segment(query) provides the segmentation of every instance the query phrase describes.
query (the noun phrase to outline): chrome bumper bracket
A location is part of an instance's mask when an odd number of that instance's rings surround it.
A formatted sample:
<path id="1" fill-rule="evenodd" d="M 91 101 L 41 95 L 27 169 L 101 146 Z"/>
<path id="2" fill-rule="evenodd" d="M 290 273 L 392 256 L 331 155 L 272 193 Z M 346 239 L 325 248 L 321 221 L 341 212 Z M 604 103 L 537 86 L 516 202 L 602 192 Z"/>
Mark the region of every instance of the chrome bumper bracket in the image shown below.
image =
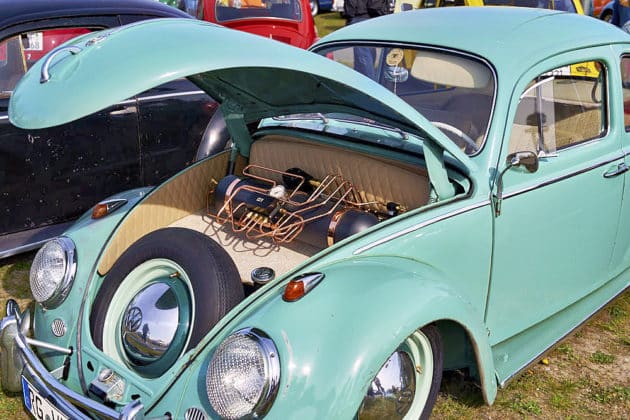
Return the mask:
<path id="1" fill-rule="evenodd" d="M 0 323 L 0 346 L 2 350 L 0 357 L 0 367 L 2 386 L 7 392 L 18 393 L 22 391 L 22 374 L 43 395 L 52 399 L 58 409 L 73 419 L 89 419 L 85 412 L 107 419 L 139 420 L 144 418 L 143 412 L 144 408 L 140 400 L 134 400 L 128 404 L 119 412 L 109 407 L 72 390 L 59 382 L 53 373 L 49 372 L 30 348 L 29 344 L 38 345 L 43 343 L 26 337 L 24 329 L 28 330 L 28 325 L 24 325 L 23 321 L 30 323 L 30 313 L 21 314 L 17 303 L 11 298 L 7 304 L 7 315 Z M 73 349 L 66 349 L 43 342 L 45 348 L 60 350 L 66 354 L 71 354 Z"/>

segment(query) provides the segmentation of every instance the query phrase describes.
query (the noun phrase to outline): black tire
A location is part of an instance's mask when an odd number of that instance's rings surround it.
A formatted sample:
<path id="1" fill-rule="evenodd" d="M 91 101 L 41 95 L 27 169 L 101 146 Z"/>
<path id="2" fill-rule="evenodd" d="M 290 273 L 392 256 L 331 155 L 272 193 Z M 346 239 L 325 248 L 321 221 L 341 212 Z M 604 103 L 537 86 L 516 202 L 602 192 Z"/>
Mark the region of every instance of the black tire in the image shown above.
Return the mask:
<path id="1" fill-rule="evenodd" d="M 165 228 L 147 234 L 132 245 L 121 255 L 105 278 L 104 283 L 98 292 L 94 302 L 90 317 L 90 326 L 93 340 L 97 347 L 103 349 L 104 326 L 110 303 L 121 285 L 130 272 L 141 264 L 154 259 L 163 259 L 172 261 L 182 268 L 190 282 L 189 298 L 194 299 L 195 307 L 194 319 L 187 346 L 183 352 L 195 346 L 226 313 L 244 298 L 243 288 L 237 268 L 229 255 L 215 241 L 200 233 L 189 229 L 179 228 Z M 147 285 L 152 279 L 146 279 Z M 134 296 L 129 296 L 130 301 Z"/>
<path id="2" fill-rule="evenodd" d="M 421 329 L 421 332 L 428 338 L 432 348 L 433 354 L 433 373 L 430 392 L 420 418 L 422 420 L 429 419 L 432 410 L 436 402 L 441 384 L 443 369 L 443 348 L 442 339 L 438 328 L 433 325 L 428 325 Z"/>
<path id="3" fill-rule="evenodd" d="M 315 17 L 319 12 L 319 5 L 317 0 L 310 0 L 311 12 L 312 16 Z"/>
<path id="4" fill-rule="evenodd" d="M 613 15 L 613 13 L 609 11 L 607 11 L 599 17 L 601 18 L 600 19 L 606 22 L 610 23 L 612 19 Z"/>

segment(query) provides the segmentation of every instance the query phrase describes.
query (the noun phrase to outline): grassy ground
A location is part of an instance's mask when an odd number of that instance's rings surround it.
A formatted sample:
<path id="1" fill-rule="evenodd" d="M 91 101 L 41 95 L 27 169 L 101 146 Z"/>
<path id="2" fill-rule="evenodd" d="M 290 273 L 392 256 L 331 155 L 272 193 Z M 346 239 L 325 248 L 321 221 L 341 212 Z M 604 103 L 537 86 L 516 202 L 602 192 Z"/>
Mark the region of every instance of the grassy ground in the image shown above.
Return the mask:
<path id="1" fill-rule="evenodd" d="M 504 390 L 500 390 L 496 401 L 491 408 L 485 405 L 477 385 L 457 372 L 447 374 L 442 383 L 442 388 L 432 418 L 437 419 L 507 419 L 535 418 L 546 419 L 593 419 L 605 417 L 609 419 L 630 419 L 630 290 L 609 305 L 585 326 L 548 355 L 544 363 L 539 363 L 528 370 Z M 23 308 L 30 300 L 28 281 L 28 270 L 33 254 L 22 256 L 0 261 L 0 305 L 13 296 Z M 8 396 L 0 393 L 0 419 L 28 419 L 22 408 L 21 396 Z M 319 35 L 323 37 L 344 24 L 338 13 L 326 13 L 316 17 Z"/>
<path id="2" fill-rule="evenodd" d="M 316 16 L 315 18 L 315 22 L 318 32 L 319 37 L 324 37 L 324 36 L 345 25 L 345 19 L 341 18 L 340 13 L 324 13 Z"/>
<path id="3" fill-rule="evenodd" d="M 29 284 L 29 269 L 34 253 L 22 255 L 4 260 L 0 260 L 0 301 L 1 317 L 5 315 L 4 305 L 8 298 L 13 298 L 19 303 L 21 308 L 26 307 L 31 300 Z M 24 411 L 21 396 L 8 396 L 0 391 L 0 419 L 29 419 L 28 415 Z"/>

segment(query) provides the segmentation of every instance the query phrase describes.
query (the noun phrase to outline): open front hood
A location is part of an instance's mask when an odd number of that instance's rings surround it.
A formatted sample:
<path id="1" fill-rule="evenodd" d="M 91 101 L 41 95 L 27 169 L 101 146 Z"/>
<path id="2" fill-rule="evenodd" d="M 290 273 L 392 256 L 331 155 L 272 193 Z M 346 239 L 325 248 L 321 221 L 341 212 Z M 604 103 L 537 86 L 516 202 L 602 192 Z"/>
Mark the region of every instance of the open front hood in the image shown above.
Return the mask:
<path id="1" fill-rule="evenodd" d="M 200 21 L 184 19 L 156 19 L 82 36 L 73 40 L 39 60 L 20 81 L 11 98 L 9 113 L 11 122 L 19 127 L 33 129 L 63 124 L 95 112 L 156 86 L 181 77 L 188 77 L 222 105 L 222 110 L 226 118 L 242 118 L 246 124 L 267 117 L 307 112 L 344 112 L 373 119 L 417 135 L 440 146 L 463 163 L 469 158 L 442 133 L 410 106 L 387 89 L 351 69 L 315 54 L 264 38 Z"/>

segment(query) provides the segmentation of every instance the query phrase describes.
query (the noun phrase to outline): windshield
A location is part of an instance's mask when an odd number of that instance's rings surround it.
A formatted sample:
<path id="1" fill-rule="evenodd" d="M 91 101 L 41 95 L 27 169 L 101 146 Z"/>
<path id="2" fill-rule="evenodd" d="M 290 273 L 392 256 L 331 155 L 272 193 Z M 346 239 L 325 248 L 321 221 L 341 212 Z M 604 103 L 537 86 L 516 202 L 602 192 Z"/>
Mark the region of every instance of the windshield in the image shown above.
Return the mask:
<path id="1" fill-rule="evenodd" d="M 223 22 L 242 19 L 263 18 L 278 18 L 298 21 L 302 21 L 302 14 L 301 5 L 299 0 L 218 0 L 216 3 L 216 16 L 217 22 Z"/>
<path id="2" fill-rule="evenodd" d="M 495 91 L 494 74 L 489 66 L 481 61 L 462 55 L 440 50 L 413 48 L 394 48 L 390 46 L 356 46 L 354 47 L 333 47 L 316 51 L 318 53 L 354 69 L 371 78 L 395 93 L 440 129 L 468 155 L 473 155 L 483 147 L 492 111 Z"/>

